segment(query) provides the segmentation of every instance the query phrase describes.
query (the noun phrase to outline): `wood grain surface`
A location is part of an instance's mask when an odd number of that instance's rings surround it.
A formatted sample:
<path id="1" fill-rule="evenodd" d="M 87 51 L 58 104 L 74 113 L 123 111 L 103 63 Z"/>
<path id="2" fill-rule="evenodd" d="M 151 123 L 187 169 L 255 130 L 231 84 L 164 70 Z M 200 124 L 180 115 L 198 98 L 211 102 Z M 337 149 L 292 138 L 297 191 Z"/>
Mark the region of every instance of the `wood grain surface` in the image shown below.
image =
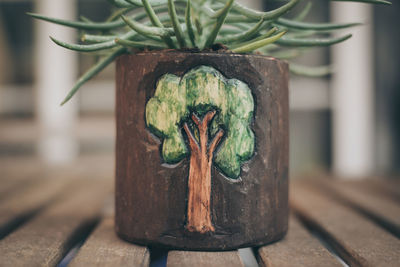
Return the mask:
<path id="1" fill-rule="evenodd" d="M 363 183 L 358 183 L 358 186 L 366 192 L 369 192 L 378 196 L 381 197 L 397 201 L 397 203 L 400 203 L 400 179 L 392 178 L 378 177 L 373 178 L 375 179 L 368 179 L 362 182 Z M 357 186 L 356 184 L 353 186 Z"/>
<path id="2" fill-rule="evenodd" d="M 21 227 L 0 241 L 0 266 L 55 266 L 75 243 L 100 216 L 105 197 L 111 191 L 111 185 L 109 181 L 93 179 L 89 181 L 84 181 L 80 182 L 79 186 L 70 189 L 62 200 L 55 202 Z M 51 189 L 47 188 L 46 192 Z"/>
<path id="3" fill-rule="evenodd" d="M 400 236 L 400 206 L 397 201 L 385 198 L 381 196 L 369 192 L 372 188 L 367 189 L 367 182 L 362 186 L 350 182 L 341 181 L 337 181 L 330 179 L 316 179 L 310 183 L 310 184 L 323 190 L 340 201 L 350 206 L 369 217 L 387 229 L 399 238 Z"/>
<path id="4" fill-rule="evenodd" d="M 79 252 L 73 260 L 68 266 L 74 267 L 99 266 L 105 267 L 128 266 L 148 266 L 150 259 L 149 250 L 145 247 L 138 246 L 124 241 L 117 237 L 114 230 L 114 217 L 108 217 L 104 219 L 80 249 Z"/>
<path id="5" fill-rule="evenodd" d="M 367 218 L 332 198 L 324 192 L 306 183 L 296 182 L 298 183 L 292 183 L 291 188 L 290 202 L 291 206 L 300 217 L 312 228 L 319 232 L 325 239 L 346 262 L 352 266 L 399 266 L 400 258 L 400 240 Z"/>
<path id="6" fill-rule="evenodd" d="M 317 267 L 321 266 L 328 267 L 338 267 L 343 265 L 339 261 L 335 259 L 333 255 L 314 237 L 305 228 L 292 214 L 289 220 L 289 228 L 288 233 L 284 239 L 278 242 L 262 247 L 258 251 L 259 261 L 261 266 L 270 267 L 290 267 L 294 266 L 301 267 Z"/>
<path id="7" fill-rule="evenodd" d="M 168 255 L 167 267 L 218 267 L 222 266 L 237 267 L 245 267 L 240 258 L 238 251 L 214 252 L 205 252 L 183 251 L 170 251 Z"/>
<path id="8" fill-rule="evenodd" d="M 62 181 L 55 179 L 45 179 L 39 180 L 31 184 L 31 186 L 24 187 L 16 192 L 16 194 L 10 193 L 8 198 L 3 199 L 0 203 L 0 239 L 6 235 L 15 227 L 31 216 L 32 216 L 47 205 L 58 198 L 67 184 L 71 184 L 71 181 L 63 180 Z"/>

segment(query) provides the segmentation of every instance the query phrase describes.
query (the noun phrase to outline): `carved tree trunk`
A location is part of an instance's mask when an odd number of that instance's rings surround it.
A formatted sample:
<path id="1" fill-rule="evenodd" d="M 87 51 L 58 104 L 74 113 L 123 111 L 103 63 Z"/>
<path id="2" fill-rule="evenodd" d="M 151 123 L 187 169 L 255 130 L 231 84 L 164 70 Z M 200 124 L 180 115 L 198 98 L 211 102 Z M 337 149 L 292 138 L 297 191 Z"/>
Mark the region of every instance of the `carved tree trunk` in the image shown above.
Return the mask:
<path id="1" fill-rule="evenodd" d="M 184 125 L 184 129 L 188 136 L 191 151 L 190 162 L 188 186 L 188 201 L 187 222 L 186 227 L 189 231 L 202 233 L 215 231 L 211 221 L 210 197 L 211 195 L 211 170 L 214 150 L 223 136 L 223 130 L 219 130 L 210 144 L 208 149 L 208 125 L 209 123 L 215 115 L 216 111 L 209 111 L 204 117 L 202 121 L 193 113 L 192 118 L 199 130 L 199 137 L 200 145 L 195 139 L 187 124 Z"/>

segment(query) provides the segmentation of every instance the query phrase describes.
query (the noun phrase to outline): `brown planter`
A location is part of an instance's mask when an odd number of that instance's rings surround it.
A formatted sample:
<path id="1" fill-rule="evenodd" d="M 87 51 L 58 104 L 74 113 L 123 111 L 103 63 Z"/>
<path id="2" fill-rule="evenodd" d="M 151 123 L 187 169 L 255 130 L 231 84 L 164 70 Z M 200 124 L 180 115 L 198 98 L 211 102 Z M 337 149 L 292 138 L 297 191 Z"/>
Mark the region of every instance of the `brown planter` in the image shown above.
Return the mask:
<path id="1" fill-rule="evenodd" d="M 117 127 L 116 162 L 116 232 L 122 239 L 144 245 L 160 245 L 170 248 L 197 250 L 223 250 L 262 245 L 282 238 L 287 231 L 288 219 L 288 67 L 286 63 L 272 58 L 258 55 L 242 55 L 222 53 L 150 52 L 121 56 L 117 61 L 117 101 L 116 105 Z M 210 83 L 201 77 L 212 77 L 216 82 L 219 92 L 226 95 L 239 89 L 246 96 L 218 97 L 219 105 L 199 105 L 203 96 L 210 93 L 205 89 Z M 182 115 L 178 111 L 180 94 L 168 99 L 170 107 L 161 110 L 164 95 L 160 96 L 164 80 L 173 84 L 184 94 L 185 103 Z M 177 152 L 163 143 L 174 135 L 186 148 Z M 178 115 L 173 132 L 162 123 Z M 194 97 L 190 87 L 199 84 L 200 94 Z M 223 155 L 232 156 L 234 164 Z M 211 131 L 212 125 L 217 125 L 217 130 Z M 167 73 L 170 79 L 163 79 Z M 195 74 L 202 71 L 203 76 Z M 155 107 L 150 101 L 157 102 Z M 166 117 L 160 114 L 171 114 Z"/>

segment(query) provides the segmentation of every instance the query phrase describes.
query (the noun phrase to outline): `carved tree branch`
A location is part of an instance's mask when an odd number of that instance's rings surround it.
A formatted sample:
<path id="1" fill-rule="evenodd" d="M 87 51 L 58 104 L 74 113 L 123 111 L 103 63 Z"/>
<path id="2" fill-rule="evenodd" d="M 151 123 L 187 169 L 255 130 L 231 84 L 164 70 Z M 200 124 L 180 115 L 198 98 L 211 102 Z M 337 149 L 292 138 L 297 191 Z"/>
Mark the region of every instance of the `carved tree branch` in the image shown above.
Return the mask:
<path id="1" fill-rule="evenodd" d="M 216 113 L 216 111 L 214 110 L 210 111 L 209 111 L 204 117 L 201 123 L 202 125 L 200 126 L 204 129 L 207 129 L 208 127 L 209 122 L 212 120 Z"/>
<path id="2" fill-rule="evenodd" d="M 224 134 L 224 132 L 221 128 L 214 137 L 209 147 L 209 155 L 210 159 L 212 159 L 214 150 L 215 150 L 217 146 L 221 140 Z"/>
<path id="3" fill-rule="evenodd" d="M 188 137 L 189 143 L 190 146 L 192 151 L 199 151 L 200 149 L 200 147 L 196 140 L 187 123 L 184 123 L 184 129 Z"/>
<path id="4" fill-rule="evenodd" d="M 198 116 L 194 113 L 192 113 L 192 117 L 191 115 L 193 121 L 197 126 L 199 129 L 201 125 L 201 122 Z"/>

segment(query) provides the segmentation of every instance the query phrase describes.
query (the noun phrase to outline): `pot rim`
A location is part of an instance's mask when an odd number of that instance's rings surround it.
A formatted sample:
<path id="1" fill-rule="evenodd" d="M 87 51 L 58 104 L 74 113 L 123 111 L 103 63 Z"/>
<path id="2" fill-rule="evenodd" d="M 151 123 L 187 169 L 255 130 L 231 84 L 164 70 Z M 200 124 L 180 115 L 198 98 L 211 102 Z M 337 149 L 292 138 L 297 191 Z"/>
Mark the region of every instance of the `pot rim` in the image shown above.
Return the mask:
<path id="1" fill-rule="evenodd" d="M 270 56 L 258 54 L 249 54 L 235 53 L 228 51 L 229 52 L 219 51 L 199 51 L 189 50 L 181 49 L 183 50 L 175 49 L 165 49 L 163 50 L 141 51 L 134 53 L 124 54 L 120 56 L 140 56 L 151 55 L 174 54 L 188 54 L 204 56 L 221 57 L 227 56 L 242 57 L 260 58 L 269 60 L 274 61 L 281 62 L 288 65 L 290 64 L 286 60 L 277 58 Z"/>

